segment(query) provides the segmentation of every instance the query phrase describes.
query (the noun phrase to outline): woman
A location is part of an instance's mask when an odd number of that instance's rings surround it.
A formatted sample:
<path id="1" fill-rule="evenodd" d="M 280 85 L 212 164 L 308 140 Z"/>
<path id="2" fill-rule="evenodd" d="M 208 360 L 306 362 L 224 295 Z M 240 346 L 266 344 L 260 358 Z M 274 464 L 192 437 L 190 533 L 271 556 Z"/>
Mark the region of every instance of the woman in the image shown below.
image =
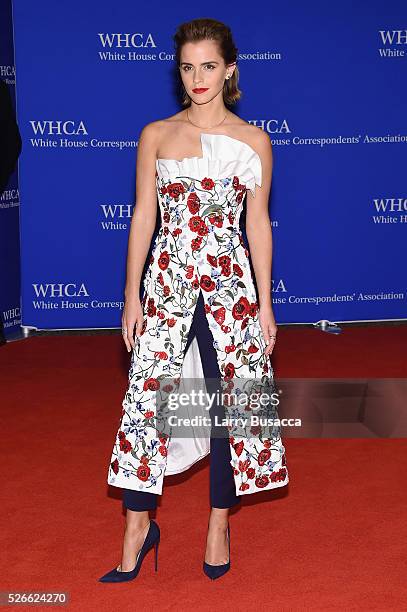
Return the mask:
<path id="1" fill-rule="evenodd" d="M 124 489 L 123 498 L 127 512 L 121 564 L 99 579 L 104 582 L 128 581 L 136 577 L 146 552 L 155 545 L 156 563 L 160 532 L 157 523 L 149 518 L 149 511 L 156 508 L 157 498 L 162 492 L 164 474 L 181 472 L 210 452 L 211 506 L 203 570 L 211 580 L 222 576 L 230 567 L 229 509 L 240 502 L 241 495 L 287 485 L 288 476 L 279 427 L 269 430 L 257 425 L 245 429 L 223 423 L 215 434 L 215 415 L 226 408 L 223 401 L 211 406 L 210 448 L 194 431 L 193 436 L 176 438 L 158 428 L 159 415 L 155 402 L 165 387 L 165 377 L 179 383 L 180 376 L 189 371 L 196 378 L 200 365 L 206 380 L 220 380 L 222 389 L 235 389 L 245 381 L 260 380 L 273 389 L 273 371 L 270 360 L 277 332 L 271 301 L 271 274 L 272 240 L 268 208 L 272 171 L 271 139 L 263 131 L 241 119 L 225 107 L 239 100 L 237 54 L 229 27 L 212 19 L 198 19 L 181 25 L 174 37 L 177 64 L 182 82 L 184 110 L 166 119 L 148 124 L 142 131 L 138 145 L 136 205 L 130 231 L 122 331 L 127 350 L 133 351 L 127 391 L 109 469 L 108 483 Z M 159 200 L 162 226 L 155 242 L 145 280 L 143 299 L 139 299 L 140 279 L 155 227 L 157 195 Z M 239 226 L 239 219 L 247 193 L 246 229 L 259 296 L 257 300 L 249 263 L 249 252 L 244 245 Z M 202 416 L 207 408 L 198 409 Z"/>

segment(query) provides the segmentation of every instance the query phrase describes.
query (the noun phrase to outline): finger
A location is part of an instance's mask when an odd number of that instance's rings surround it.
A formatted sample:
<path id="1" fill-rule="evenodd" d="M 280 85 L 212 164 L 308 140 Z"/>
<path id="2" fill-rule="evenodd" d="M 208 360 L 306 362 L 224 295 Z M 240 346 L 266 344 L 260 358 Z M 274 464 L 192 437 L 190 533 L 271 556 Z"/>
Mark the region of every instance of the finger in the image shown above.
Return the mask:
<path id="1" fill-rule="evenodd" d="M 124 342 L 126 346 L 127 351 L 130 352 L 131 348 L 131 346 L 129 340 L 129 332 L 130 328 L 129 323 L 126 319 L 126 316 L 122 318 L 122 336 Z M 127 330 L 125 331 L 123 331 L 123 330 Z"/>
<path id="2" fill-rule="evenodd" d="M 268 348 L 269 352 L 269 354 L 271 354 L 274 348 L 276 340 L 277 333 L 274 327 L 271 327 L 269 332 L 270 344 Z"/>
<path id="3" fill-rule="evenodd" d="M 269 333 L 267 332 L 266 331 L 263 335 L 265 340 L 266 346 L 264 352 L 266 356 L 268 356 L 273 347 L 270 337 Z"/>
<path id="4" fill-rule="evenodd" d="M 124 334 L 123 329 L 127 328 L 126 327 L 125 313 L 123 311 L 121 319 L 121 330 L 122 338 L 126 346 L 127 350 L 128 350 L 127 342 L 126 338 L 126 334 Z"/>
<path id="5" fill-rule="evenodd" d="M 129 342 L 127 333 L 122 333 L 123 340 L 126 346 L 127 351 L 130 352 L 131 348 L 131 346 Z"/>
<path id="6" fill-rule="evenodd" d="M 125 334 L 122 330 L 122 337 L 126 347 L 127 351 L 130 351 L 130 346 L 127 338 L 127 334 Z"/>
<path id="7" fill-rule="evenodd" d="M 262 325 L 261 326 L 262 334 L 265 341 L 268 346 L 269 343 L 269 335 L 267 329 L 267 328 Z"/>
<path id="8" fill-rule="evenodd" d="M 128 321 L 127 330 L 127 339 L 129 343 L 129 344 L 133 349 L 135 348 L 134 335 L 134 329 L 136 324 L 135 321 Z"/>

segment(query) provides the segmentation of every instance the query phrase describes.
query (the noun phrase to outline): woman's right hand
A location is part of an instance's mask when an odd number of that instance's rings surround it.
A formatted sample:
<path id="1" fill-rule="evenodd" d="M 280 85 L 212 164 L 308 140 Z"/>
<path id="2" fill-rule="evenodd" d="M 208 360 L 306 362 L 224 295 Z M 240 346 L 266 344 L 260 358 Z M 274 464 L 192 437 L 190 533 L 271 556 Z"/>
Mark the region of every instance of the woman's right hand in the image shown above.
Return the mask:
<path id="1" fill-rule="evenodd" d="M 135 348 L 134 333 L 134 329 L 136 329 L 136 336 L 139 337 L 144 321 L 142 306 L 139 297 L 125 298 L 125 304 L 122 315 L 122 335 L 128 352 Z"/>

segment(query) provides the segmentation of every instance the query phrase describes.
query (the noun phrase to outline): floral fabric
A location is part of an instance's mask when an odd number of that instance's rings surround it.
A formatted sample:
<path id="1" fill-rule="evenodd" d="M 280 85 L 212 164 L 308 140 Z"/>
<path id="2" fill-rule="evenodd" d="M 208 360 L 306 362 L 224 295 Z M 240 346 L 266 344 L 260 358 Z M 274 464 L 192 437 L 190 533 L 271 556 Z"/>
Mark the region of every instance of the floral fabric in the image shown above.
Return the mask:
<path id="1" fill-rule="evenodd" d="M 249 264 L 249 255 L 240 232 L 239 221 L 248 188 L 255 194 L 255 184 L 261 185 L 261 160 L 255 151 L 245 142 L 223 135 L 201 133 L 202 157 L 185 158 L 181 160 L 158 159 L 156 165 L 156 184 L 162 223 L 153 248 L 144 282 L 143 308 L 144 326 L 132 353 L 128 386 L 122 405 L 117 434 L 108 470 L 108 483 L 114 486 L 161 494 L 163 486 L 171 437 L 157 426 L 157 394 L 169 379 L 180 382 L 186 344 L 199 292 L 203 294 L 207 321 L 212 333 L 224 389 L 233 392 L 242 382 L 241 391 L 253 382 L 259 390 L 276 391 L 270 358 L 264 356 L 265 343 L 259 321 L 255 287 Z M 229 440 L 237 495 L 241 495 L 283 486 L 288 483 L 288 470 L 279 426 L 249 426 L 245 428 L 231 427 Z M 263 413 L 278 419 L 277 409 L 268 407 Z M 238 414 L 233 404 L 225 407 L 229 416 Z"/>

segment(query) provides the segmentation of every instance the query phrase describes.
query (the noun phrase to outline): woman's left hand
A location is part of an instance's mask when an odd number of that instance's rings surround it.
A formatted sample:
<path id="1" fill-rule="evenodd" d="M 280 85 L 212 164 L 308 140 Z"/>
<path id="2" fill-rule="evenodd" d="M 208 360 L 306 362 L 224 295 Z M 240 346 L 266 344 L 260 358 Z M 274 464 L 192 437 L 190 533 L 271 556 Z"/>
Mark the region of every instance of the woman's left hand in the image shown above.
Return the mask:
<path id="1" fill-rule="evenodd" d="M 259 308 L 259 319 L 263 335 L 267 345 L 264 352 L 266 356 L 271 355 L 275 345 L 278 328 L 277 327 L 273 313 L 271 305 L 264 306 L 264 305 Z"/>

